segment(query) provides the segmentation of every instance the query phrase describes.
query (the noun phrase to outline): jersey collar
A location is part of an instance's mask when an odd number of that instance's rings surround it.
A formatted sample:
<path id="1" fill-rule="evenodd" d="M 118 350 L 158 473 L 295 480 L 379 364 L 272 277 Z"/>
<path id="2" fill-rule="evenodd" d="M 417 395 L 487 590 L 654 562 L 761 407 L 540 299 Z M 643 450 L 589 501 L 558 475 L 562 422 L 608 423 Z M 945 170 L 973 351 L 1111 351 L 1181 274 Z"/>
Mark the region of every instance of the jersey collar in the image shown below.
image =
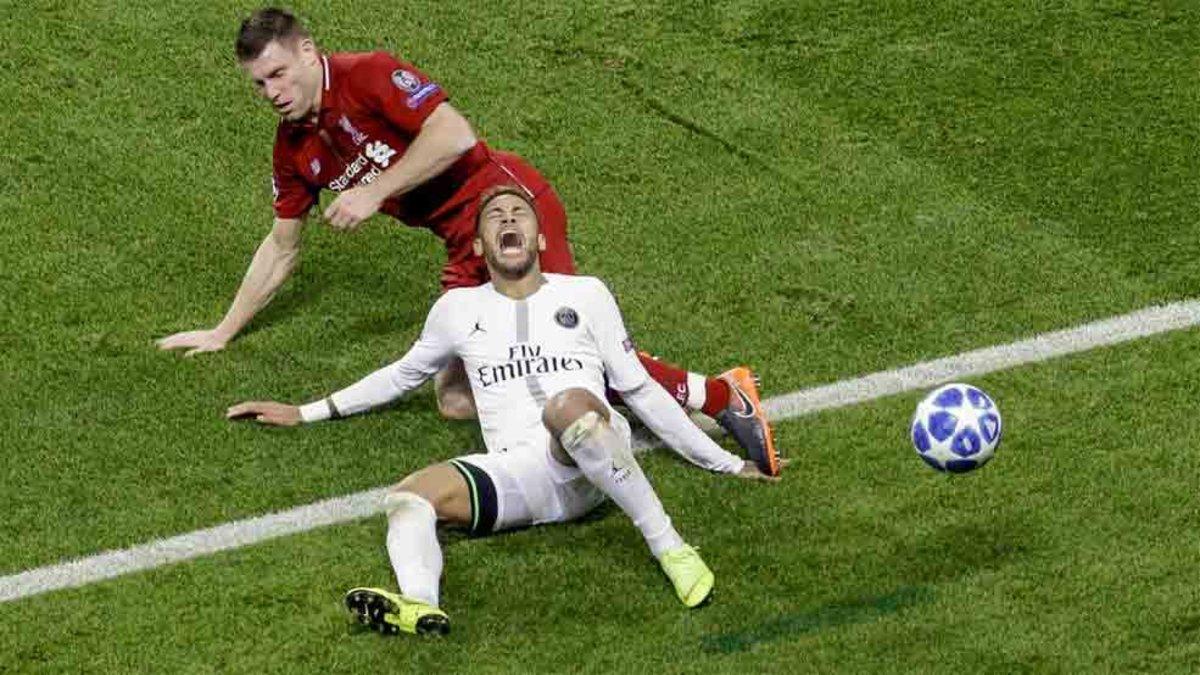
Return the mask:
<path id="1" fill-rule="evenodd" d="M 327 55 L 321 55 L 323 77 L 321 102 L 315 126 L 319 127 L 321 121 L 327 113 L 333 107 L 332 102 L 331 88 L 332 84 L 331 75 L 332 69 Z"/>

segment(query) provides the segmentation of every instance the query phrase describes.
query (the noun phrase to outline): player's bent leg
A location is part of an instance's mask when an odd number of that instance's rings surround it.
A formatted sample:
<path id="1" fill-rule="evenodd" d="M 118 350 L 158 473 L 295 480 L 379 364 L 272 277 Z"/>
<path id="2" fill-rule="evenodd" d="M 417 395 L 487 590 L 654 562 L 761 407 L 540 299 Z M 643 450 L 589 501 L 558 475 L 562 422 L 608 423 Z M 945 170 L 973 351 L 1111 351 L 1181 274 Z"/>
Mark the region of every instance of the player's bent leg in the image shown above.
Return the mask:
<path id="1" fill-rule="evenodd" d="M 463 362 L 458 358 L 454 358 L 448 365 L 436 374 L 434 380 L 435 392 L 440 414 L 447 419 L 458 420 L 472 420 L 477 418 L 477 412 L 473 396 Z"/>
<path id="2" fill-rule="evenodd" d="M 672 583 L 679 598 L 688 607 L 700 606 L 710 597 L 714 582 L 714 576 L 693 549 L 686 545 L 673 526 L 660 501 L 635 459 L 628 441 L 614 430 L 604 403 L 589 391 L 577 388 L 561 391 L 548 401 L 543 411 L 543 422 L 552 435 L 558 438 L 562 449 L 590 482 L 611 498 L 633 522 Z"/>
<path id="3" fill-rule="evenodd" d="M 681 367 L 658 358 L 644 351 L 638 351 L 637 356 L 651 377 L 669 392 L 680 406 L 690 411 L 698 411 L 712 418 L 729 404 L 732 393 L 729 386 L 725 381 L 689 371 Z"/>
<path id="4" fill-rule="evenodd" d="M 562 391 L 550 398 L 543 408 L 542 421 L 554 439 L 560 439 L 564 432 L 589 412 L 594 413 L 607 424 L 610 414 L 607 405 L 589 391 L 581 388 L 571 388 Z"/>
<path id="5" fill-rule="evenodd" d="M 471 498 L 468 484 L 459 471 L 449 462 L 443 462 L 425 467 L 405 477 L 387 493 L 384 499 L 385 509 L 391 512 L 390 504 L 399 499 L 401 495 L 412 494 L 426 501 L 433 509 L 438 521 L 451 525 L 460 526 L 470 525 L 471 519 Z"/>
<path id="6" fill-rule="evenodd" d="M 353 588 L 345 595 L 345 605 L 359 622 L 383 634 L 393 635 L 402 632 L 424 635 L 448 634 L 450 627 L 449 617 L 439 607 L 440 580 L 443 564 L 442 550 L 435 534 L 438 520 L 461 525 L 470 522 L 470 497 L 466 482 L 450 464 L 438 464 L 423 469 L 407 477 L 385 495 L 383 503 L 388 518 L 387 549 L 400 592 L 394 593 L 378 588 Z"/>

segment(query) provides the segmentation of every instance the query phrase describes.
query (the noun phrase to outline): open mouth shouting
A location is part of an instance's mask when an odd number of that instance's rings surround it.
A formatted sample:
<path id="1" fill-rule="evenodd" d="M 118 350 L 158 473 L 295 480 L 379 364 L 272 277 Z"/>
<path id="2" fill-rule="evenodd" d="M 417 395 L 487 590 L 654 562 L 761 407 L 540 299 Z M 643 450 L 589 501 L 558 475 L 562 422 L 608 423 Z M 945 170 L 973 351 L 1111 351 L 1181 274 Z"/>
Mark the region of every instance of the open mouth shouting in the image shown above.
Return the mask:
<path id="1" fill-rule="evenodd" d="M 522 255 L 526 249 L 526 243 L 524 235 L 518 230 L 514 229 L 509 229 L 498 232 L 497 239 L 497 250 L 501 256 Z"/>

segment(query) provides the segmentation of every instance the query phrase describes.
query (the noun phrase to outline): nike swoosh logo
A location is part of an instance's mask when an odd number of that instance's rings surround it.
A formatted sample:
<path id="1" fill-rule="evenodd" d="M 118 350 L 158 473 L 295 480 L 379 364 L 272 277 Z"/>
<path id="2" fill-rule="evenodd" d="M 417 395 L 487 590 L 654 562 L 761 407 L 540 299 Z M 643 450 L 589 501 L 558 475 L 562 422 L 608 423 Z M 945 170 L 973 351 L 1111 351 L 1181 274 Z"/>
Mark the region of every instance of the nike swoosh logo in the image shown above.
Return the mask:
<path id="1" fill-rule="evenodd" d="M 744 418 L 750 418 L 756 416 L 755 406 L 747 394 L 738 387 L 735 386 L 731 388 L 741 401 L 743 405 L 743 411 L 733 411 L 735 415 Z"/>

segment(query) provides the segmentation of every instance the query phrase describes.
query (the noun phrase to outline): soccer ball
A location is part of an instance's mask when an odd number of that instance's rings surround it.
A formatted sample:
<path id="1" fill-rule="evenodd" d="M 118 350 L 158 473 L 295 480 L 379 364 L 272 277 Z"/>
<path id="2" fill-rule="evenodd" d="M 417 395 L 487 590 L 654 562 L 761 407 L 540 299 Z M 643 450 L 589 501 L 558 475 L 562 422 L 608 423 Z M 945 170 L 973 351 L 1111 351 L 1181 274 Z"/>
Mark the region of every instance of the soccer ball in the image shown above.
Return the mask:
<path id="1" fill-rule="evenodd" d="M 964 473 L 982 466 L 990 460 L 1001 439 L 1002 423 L 999 409 L 990 397 L 980 389 L 967 384 L 951 383 L 940 387 L 931 392 L 918 404 L 910 429 L 912 442 L 920 458 L 936 470 L 944 472 Z"/>

